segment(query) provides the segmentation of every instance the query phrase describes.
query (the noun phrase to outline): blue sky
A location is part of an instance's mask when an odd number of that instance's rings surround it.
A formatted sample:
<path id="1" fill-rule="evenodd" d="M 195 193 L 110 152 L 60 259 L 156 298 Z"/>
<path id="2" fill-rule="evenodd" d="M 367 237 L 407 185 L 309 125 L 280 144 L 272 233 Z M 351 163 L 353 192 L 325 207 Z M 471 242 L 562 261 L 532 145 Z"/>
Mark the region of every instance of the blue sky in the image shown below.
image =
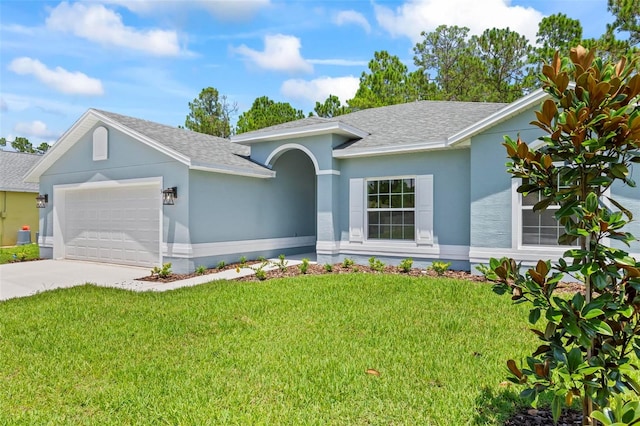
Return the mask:
<path id="1" fill-rule="evenodd" d="M 10 140 L 17 136 L 26 136 L 36 145 L 43 141 L 53 142 L 89 108 L 98 108 L 172 125 L 184 124 L 189 102 L 205 87 L 212 86 L 239 106 L 239 113 L 248 109 L 255 98 L 265 95 L 275 100 L 288 102 L 307 113 L 312 110 L 316 100 L 323 101 L 331 92 L 345 101 L 355 94 L 359 77 L 376 50 L 386 50 L 399 57 L 412 69 L 412 49 L 423 31 L 431 31 L 441 24 L 467 26 L 475 35 L 490 27 L 509 27 L 525 35 L 533 42 L 539 21 L 545 16 L 560 12 L 581 21 L 585 37 L 599 37 L 613 19 L 606 9 L 606 0 L 415 0 L 333 1 L 221 0 L 213 1 L 131 0 L 59 1 L 1 0 L 0 5 L 0 135 Z"/>

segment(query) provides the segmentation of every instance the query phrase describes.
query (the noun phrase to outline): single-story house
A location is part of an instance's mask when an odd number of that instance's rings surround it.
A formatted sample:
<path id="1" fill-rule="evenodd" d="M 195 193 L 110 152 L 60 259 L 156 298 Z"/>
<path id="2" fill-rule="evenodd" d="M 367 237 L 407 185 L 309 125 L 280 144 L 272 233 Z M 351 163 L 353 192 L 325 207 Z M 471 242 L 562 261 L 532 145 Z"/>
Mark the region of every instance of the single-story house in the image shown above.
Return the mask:
<path id="1" fill-rule="evenodd" d="M 25 225 L 29 227 L 31 232 L 31 242 L 35 242 L 35 237 L 38 231 L 39 215 L 35 198 L 38 193 L 38 183 L 22 181 L 25 174 L 41 159 L 41 155 L 0 150 L 0 246 L 11 246 L 16 245 L 19 231 Z"/>
<path id="2" fill-rule="evenodd" d="M 171 261 L 175 272 L 189 272 L 201 265 L 207 266 L 261 256 L 315 252 L 319 263 L 333 263 L 349 257 L 364 264 L 371 255 L 391 264 L 409 257 L 422 267 L 436 260 L 451 261 L 453 268 L 471 270 L 491 257 L 510 256 L 525 262 L 559 255 L 565 250 L 556 243 L 559 228 L 549 213 L 541 216 L 516 192 L 517 182 L 506 173 L 503 134 L 535 143 L 543 131 L 530 124 L 546 95 L 540 89 L 510 104 L 461 102 L 423 101 L 364 110 L 332 118 L 311 117 L 224 139 L 91 108 L 65 133 L 25 178 L 30 182 L 39 182 L 40 194 L 48 196 L 48 204 L 41 211 L 41 256 L 151 266 Z M 640 190 L 619 185 L 610 190 L 631 211 L 640 212 Z M 640 236 L 640 226 L 635 222 L 629 229 Z M 631 251 L 640 254 L 640 245 L 635 244 Z"/>

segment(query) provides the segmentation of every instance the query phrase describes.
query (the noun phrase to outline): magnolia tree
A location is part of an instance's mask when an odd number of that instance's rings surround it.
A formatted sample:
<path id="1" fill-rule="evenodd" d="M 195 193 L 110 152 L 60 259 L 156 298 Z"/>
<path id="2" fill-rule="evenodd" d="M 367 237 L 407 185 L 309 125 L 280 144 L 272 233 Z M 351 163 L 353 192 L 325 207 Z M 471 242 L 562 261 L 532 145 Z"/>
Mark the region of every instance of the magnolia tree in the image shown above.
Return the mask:
<path id="1" fill-rule="evenodd" d="M 544 91 L 549 95 L 532 123 L 545 131 L 544 146 L 532 151 L 524 141 L 505 138 L 509 174 L 522 181 L 517 190 L 525 196 L 536 193 L 538 201 L 533 210 L 541 211 L 552 205 L 558 206 L 554 217 L 565 227 L 558 243 L 569 246 L 560 260 L 539 260 L 536 266 L 522 273 L 514 259 L 491 259 L 489 266 L 481 269 L 494 284 L 494 290 L 501 294 L 509 292 L 516 303 L 527 303 L 530 307 L 529 322 L 542 344 L 519 367 L 513 359 L 507 362 L 512 381 L 527 386 L 520 396 L 535 406 L 540 394 L 551 393 L 553 417 L 557 420 L 564 404 L 571 405 L 575 398 L 582 400 L 584 425 L 592 425 L 597 418 L 606 423 L 615 416 L 608 408 L 614 396 L 631 392 L 640 393 L 640 388 L 633 377 L 640 351 L 640 263 L 621 248 L 637 239 L 624 229 L 632 219 L 632 212 L 610 196 L 609 188 L 615 185 L 635 186 L 630 173 L 633 163 L 640 163 L 640 76 L 638 72 L 638 58 L 625 58 L 616 64 L 602 61 L 581 46 L 571 50 L 570 58 L 560 58 L 557 52 L 550 64 L 544 65 L 541 78 Z M 559 282 L 569 276 L 583 283 L 585 288 L 569 297 L 553 293 Z M 637 409 L 628 419 L 640 415 Z"/>

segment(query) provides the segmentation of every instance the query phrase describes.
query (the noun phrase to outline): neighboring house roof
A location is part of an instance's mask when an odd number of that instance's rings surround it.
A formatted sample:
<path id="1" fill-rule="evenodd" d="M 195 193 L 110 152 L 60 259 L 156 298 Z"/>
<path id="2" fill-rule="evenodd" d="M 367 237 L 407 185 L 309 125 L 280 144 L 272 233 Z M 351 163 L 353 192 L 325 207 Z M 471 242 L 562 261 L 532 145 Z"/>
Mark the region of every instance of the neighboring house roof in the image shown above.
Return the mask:
<path id="1" fill-rule="evenodd" d="M 89 109 L 53 146 L 38 164 L 29 171 L 27 177 L 29 181 L 36 182 L 43 173 L 87 132 L 100 122 L 112 127 L 169 156 L 193 169 L 200 170 L 265 178 L 274 177 L 275 173 L 267 168 L 249 160 L 250 148 L 232 143 L 226 139 L 123 115 L 95 109 Z"/>
<path id="2" fill-rule="evenodd" d="M 25 182 L 23 179 L 26 174 L 42 157 L 42 155 L 0 150 L 0 191 L 21 192 L 27 192 L 38 193 L 38 184 Z"/>

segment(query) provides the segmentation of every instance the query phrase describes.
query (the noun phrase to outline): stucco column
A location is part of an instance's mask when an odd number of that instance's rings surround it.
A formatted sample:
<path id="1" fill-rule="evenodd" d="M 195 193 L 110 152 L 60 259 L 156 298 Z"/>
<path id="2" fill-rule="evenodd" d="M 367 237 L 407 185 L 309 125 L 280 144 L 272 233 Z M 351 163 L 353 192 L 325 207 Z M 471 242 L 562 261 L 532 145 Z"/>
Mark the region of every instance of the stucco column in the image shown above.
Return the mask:
<path id="1" fill-rule="evenodd" d="M 318 263 L 322 264 L 327 263 L 333 263 L 337 261 L 338 255 L 339 227 L 339 213 L 338 209 L 339 189 L 339 175 L 335 174 L 321 174 L 317 176 L 317 242 L 316 246 Z"/>

